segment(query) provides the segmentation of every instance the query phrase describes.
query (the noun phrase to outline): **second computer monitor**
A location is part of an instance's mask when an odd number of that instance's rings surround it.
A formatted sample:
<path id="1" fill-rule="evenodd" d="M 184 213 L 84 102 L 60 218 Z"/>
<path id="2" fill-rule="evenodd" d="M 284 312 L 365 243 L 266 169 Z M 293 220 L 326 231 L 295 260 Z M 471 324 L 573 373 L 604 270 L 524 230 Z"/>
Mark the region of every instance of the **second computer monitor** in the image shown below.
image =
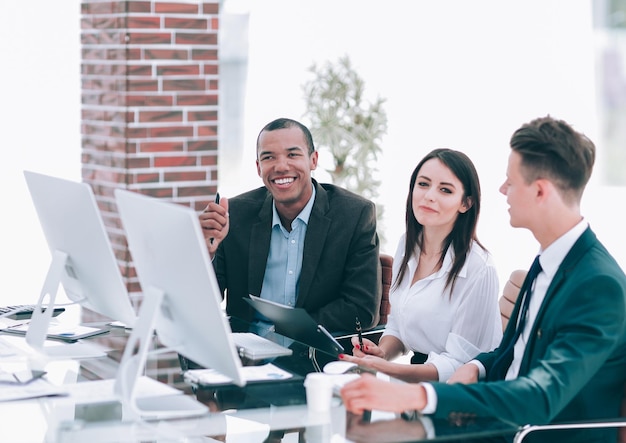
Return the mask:
<path id="1" fill-rule="evenodd" d="M 190 208 L 117 188 L 115 194 L 133 262 L 145 297 L 157 297 L 160 303 L 152 320 L 159 340 L 169 348 L 205 367 L 214 369 L 231 379 L 236 384 L 241 386 L 245 384 L 240 358 L 237 354 L 229 323 L 221 307 L 221 294 L 213 269 L 197 214 Z M 142 311 L 139 321 L 146 320 Z"/>

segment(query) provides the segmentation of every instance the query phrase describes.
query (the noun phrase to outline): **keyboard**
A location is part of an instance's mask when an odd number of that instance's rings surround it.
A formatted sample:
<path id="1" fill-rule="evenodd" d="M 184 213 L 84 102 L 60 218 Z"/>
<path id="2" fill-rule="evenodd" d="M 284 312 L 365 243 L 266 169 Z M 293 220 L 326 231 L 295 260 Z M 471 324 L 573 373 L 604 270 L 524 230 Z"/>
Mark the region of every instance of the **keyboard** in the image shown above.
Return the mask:
<path id="1" fill-rule="evenodd" d="M 30 319 L 34 311 L 37 307 L 37 305 L 14 305 L 10 306 L 6 306 L 0 307 L 0 318 L 4 317 L 16 320 Z M 53 311 L 53 318 L 65 311 L 65 308 L 59 307 L 55 307 Z"/>
<path id="2" fill-rule="evenodd" d="M 240 357 L 255 360 L 291 355 L 293 351 L 290 349 L 265 338 L 250 332 L 237 332 L 232 334 L 233 339 Z"/>

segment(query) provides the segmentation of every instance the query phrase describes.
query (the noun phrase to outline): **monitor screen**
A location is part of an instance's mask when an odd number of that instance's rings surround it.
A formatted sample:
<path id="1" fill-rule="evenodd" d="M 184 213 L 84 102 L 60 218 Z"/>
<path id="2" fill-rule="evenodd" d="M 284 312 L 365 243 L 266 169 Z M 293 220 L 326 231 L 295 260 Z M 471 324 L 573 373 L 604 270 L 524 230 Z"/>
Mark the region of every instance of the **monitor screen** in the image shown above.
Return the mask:
<path id="1" fill-rule="evenodd" d="M 171 349 L 205 367 L 211 368 L 232 379 L 233 383 L 241 386 L 245 385 L 241 361 L 237 354 L 228 320 L 221 306 L 222 298 L 198 219 L 197 213 L 188 207 L 117 188 L 115 192 L 119 212 L 126 234 L 129 248 L 144 296 L 143 305 L 152 297 L 159 297 L 158 307 L 154 309 L 154 329 L 161 343 Z M 139 321 L 144 317 L 142 308 Z"/>
<path id="2" fill-rule="evenodd" d="M 23 171 L 32 200 L 52 256 L 52 262 L 42 292 L 42 297 L 61 284 L 68 298 L 97 313 L 114 321 L 118 321 L 129 327 L 133 326 L 136 316 L 133 308 L 99 211 L 92 189 L 88 184 L 76 182 L 29 171 Z M 40 337 L 42 342 L 45 337 Z"/>

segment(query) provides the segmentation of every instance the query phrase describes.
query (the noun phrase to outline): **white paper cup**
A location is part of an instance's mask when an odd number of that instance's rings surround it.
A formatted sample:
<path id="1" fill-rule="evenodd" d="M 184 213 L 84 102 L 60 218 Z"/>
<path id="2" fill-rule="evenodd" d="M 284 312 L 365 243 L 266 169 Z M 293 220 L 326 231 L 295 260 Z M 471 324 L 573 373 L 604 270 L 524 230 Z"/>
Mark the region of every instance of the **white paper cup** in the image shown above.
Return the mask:
<path id="1" fill-rule="evenodd" d="M 306 396 L 308 409 L 318 412 L 322 412 L 329 411 L 331 406 L 333 391 L 333 386 L 332 377 L 327 374 L 315 372 L 317 373 L 309 373 L 305 379 L 304 384 L 306 391 Z"/>

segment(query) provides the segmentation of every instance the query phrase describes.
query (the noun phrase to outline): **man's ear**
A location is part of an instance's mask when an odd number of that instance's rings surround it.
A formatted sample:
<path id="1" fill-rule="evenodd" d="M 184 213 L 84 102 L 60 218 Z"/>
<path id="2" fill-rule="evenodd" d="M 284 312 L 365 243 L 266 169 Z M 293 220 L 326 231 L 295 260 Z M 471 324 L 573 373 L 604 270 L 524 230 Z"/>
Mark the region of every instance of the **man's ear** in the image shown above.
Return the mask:
<path id="1" fill-rule="evenodd" d="M 534 184 L 536 188 L 536 197 L 542 199 L 548 197 L 554 190 L 554 185 L 548 179 L 539 179 L 535 180 Z"/>
<path id="2" fill-rule="evenodd" d="M 316 169 L 318 164 L 318 151 L 314 151 L 310 156 L 310 170 L 312 171 Z"/>

